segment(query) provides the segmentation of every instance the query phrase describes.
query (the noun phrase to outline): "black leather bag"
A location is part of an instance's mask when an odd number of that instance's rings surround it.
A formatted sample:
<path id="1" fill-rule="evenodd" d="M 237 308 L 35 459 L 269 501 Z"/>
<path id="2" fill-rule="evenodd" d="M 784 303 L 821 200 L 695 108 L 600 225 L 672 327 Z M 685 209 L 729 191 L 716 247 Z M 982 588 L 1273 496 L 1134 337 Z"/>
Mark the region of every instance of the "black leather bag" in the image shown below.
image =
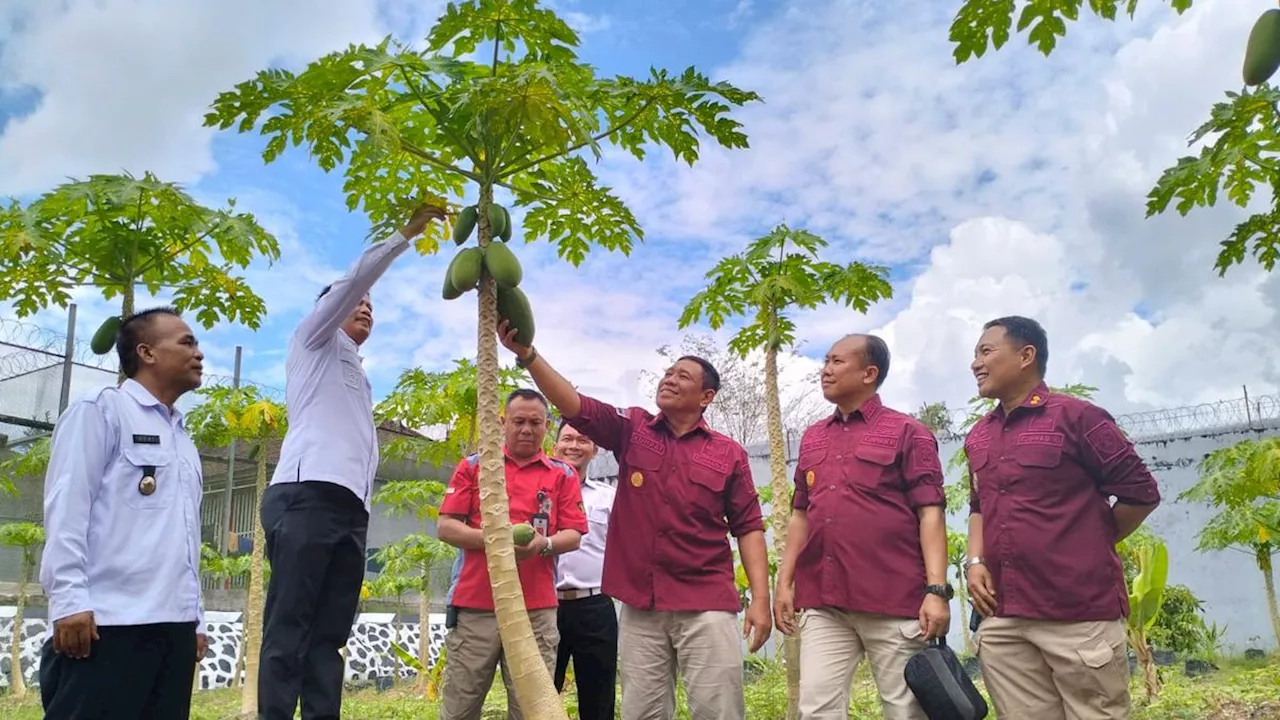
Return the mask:
<path id="1" fill-rule="evenodd" d="M 930 720 L 980 720 L 986 717 L 989 711 L 987 703 L 963 668 L 957 656 L 946 644 L 945 637 L 934 639 L 929 646 L 909 659 L 904 671 L 904 679 Z"/>

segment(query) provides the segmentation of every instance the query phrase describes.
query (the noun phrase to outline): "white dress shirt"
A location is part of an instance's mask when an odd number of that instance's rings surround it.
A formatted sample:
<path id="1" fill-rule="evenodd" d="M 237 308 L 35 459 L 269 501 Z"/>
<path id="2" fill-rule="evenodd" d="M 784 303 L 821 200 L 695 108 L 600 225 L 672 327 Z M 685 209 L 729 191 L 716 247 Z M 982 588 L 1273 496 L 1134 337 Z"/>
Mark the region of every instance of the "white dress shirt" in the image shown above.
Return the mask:
<path id="1" fill-rule="evenodd" d="M 349 489 L 369 508 L 374 475 L 380 458 L 373 419 L 372 389 L 363 367 L 356 343 L 339 327 L 395 259 L 409 247 L 409 241 L 397 232 L 385 241 L 368 247 L 343 277 L 333 283 L 329 292 L 319 299 L 309 314 L 300 322 L 289 344 L 286 365 L 286 402 L 289 425 L 270 484 L 310 481 L 330 482 Z"/>
<path id="2" fill-rule="evenodd" d="M 168 409 L 138 382 L 128 379 L 121 386 L 103 389 L 95 397 L 73 403 L 56 423 L 44 489 L 45 543 L 39 577 L 48 601 L 49 635 L 53 622 L 83 611 L 92 611 L 98 626 L 116 626 L 197 621 L 199 633 L 205 633 L 200 582 L 202 468 L 198 450 L 184 430 L 181 411 Z M 148 472 L 153 472 L 155 492 L 147 496 L 140 491 L 140 482 Z"/>
<path id="3" fill-rule="evenodd" d="M 617 490 L 610 484 L 598 479 L 585 479 L 582 484 L 583 502 L 588 521 L 588 533 L 582 538 L 578 549 L 557 557 L 557 591 L 599 589 L 601 585 L 605 547 L 610 515 Z"/>

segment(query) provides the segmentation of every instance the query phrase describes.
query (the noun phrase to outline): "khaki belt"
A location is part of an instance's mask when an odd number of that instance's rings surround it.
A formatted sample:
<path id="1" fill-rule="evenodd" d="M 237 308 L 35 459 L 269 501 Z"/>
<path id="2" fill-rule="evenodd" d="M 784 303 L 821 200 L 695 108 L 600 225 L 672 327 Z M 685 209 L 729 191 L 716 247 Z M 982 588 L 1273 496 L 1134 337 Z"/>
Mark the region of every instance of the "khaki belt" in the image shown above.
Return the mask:
<path id="1" fill-rule="evenodd" d="M 588 589 L 570 589 L 557 591 L 557 598 L 560 600 L 577 600 L 602 594 L 599 588 L 590 588 Z"/>

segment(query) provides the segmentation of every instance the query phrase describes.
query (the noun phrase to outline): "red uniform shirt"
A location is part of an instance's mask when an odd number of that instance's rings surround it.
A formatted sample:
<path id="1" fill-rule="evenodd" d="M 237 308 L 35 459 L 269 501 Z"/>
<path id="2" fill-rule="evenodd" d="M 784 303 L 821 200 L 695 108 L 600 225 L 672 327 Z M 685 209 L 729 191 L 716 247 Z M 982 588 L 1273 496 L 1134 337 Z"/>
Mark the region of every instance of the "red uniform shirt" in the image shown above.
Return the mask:
<path id="1" fill-rule="evenodd" d="M 1018 408 L 1006 415 L 999 406 L 973 426 L 965 442 L 971 476 L 970 512 L 982 514 L 983 557 L 995 584 L 998 616 L 1063 621 L 1102 621 L 1127 617 L 1130 609 L 1120 559 L 1115 548 L 1118 533 L 1108 496 L 1114 496 L 1119 503 L 1150 505 L 1160 502 L 1158 484 L 1107 411 L 1078 398 L 1051 392 L 1041 383 Z"/>
<path id="2" fill-rule="evenodd" d="M 640 408 L 619 409 L 583 395 L 580 414 L 567 422 L 618 459 L 619 481 L 607 536 L 602 585 L 603 593 L 635 608 L 665 611 L 740 611 L 741 607 L 734 579 L 733 556 L 728 537 L 765 529 L 746 451 L 740 444 L 703 424 L 677 439 L 661 415 L 655 416 Z"/>
<path id="3" fill-rule="evenodd" d="M 877 394 L 844 419 L 838 412 L 811 425 L 802 437 L 794 483 L 793 509 L 806 511 L 810 531 L 797 559 L 795 578 L 795 607 L 800 608 L 832 607 L 847 611 L 909 618 L 918 617 L 927 581 L 919 531 L 918 508 L 945 504 L 942 469 L 936 437 L 913 417 L 884 406 Z"/>
<path id="4" fill-rule="evenodd" d="M 563 529 L 577 530 L 585 535 L 588 528 L 582 504 L 581 487 L 572 465 L 548 457 L 542 452 L 522 465 L 511 458 L 504 449 L 506 486 L 509 499 L 509 510 L 511 523 L 528 523 L 539 508 L 539 493 L 545 498 L 540 505 L 549 516 L 549 536 Z M 478 455 L 472 455 L 460 461 L 454 472 L 439 511 L 445 515 L 465 516 L 468 526 L 481 528 L 480 501 L 478 487 Z M 464 608 L 493 611 L 494 603 L 484 550 L 465 550 L 463 564 L 452 600 L 453 605 Z M 518 563 L 517 567 L 527 609 L 555 608 L 558 604 L 554 584 L 554 559 L 535 556 Z"/>

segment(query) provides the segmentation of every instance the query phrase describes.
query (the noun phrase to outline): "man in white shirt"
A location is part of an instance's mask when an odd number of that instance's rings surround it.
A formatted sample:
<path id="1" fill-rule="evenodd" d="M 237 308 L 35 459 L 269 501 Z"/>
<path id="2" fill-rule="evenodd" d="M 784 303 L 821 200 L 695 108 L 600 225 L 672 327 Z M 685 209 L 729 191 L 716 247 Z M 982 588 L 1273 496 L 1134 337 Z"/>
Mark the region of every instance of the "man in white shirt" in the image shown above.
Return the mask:
<path id="1" fill-rule="evenodd" d="M 70 405 L 55 425 L 44 491 L 45 546 L 39 571 L 51 625 L 41 653 L 40 694 L 46 720 L 100 719 L 107 710 L 112 718 L 188 719 L 196 663 L 207 651 L 199 573 L 202 470 L 197 448 L 186 433 L 176 400 L 201 384 L 203 355 L 190 328 L 172 308 L 153 308 L 125 318 L 117 334 L 117 351 L 126 381 Z"/>
<path id="2" fill-rule="evenodd" d="M 370 498 L 379 456 L 374 423 L 371 385 L 363 369 L 359 350 L 373 328 L 373 310 L 368 291 L 431 219 L 443 219 L 441 209 L 423 205 L 397 234 L 366 249 L 344 276 L 322 291 L 312 311 L 302 319 L 289 343 L 286 365 L 286 395 L 289 426 L 271 482 L 261 501 L 261 518 L 272 572 L 267 590 L 258 682 L 259 720 L 292 720 L 300 698 L 303 720 L 339 719 L 344 668 L 340 649 L 346 644 L 354 620 L 365 571 Z"/>
<path id="3" fill-rule="evenodd" d="M 585 435 L 561 421 L 553 456 L 575 465 L 582 484 L 582 495 L 589 528 L 578 549 L 557 558 L 558 625 L 560 637 L 554 680 L 557 693 L 563 690 L 568 664 L 572 659 L 581 720 L 613 720 L 615 715 L 616 682 L 618 651 L 618 623 L 614 602 L 600 592 L 605 546 L 610 514 L 615 496 L 615 488 L 605 481 L 588 478 L 588 468 L 597 453 L 597 446 Z"/>

